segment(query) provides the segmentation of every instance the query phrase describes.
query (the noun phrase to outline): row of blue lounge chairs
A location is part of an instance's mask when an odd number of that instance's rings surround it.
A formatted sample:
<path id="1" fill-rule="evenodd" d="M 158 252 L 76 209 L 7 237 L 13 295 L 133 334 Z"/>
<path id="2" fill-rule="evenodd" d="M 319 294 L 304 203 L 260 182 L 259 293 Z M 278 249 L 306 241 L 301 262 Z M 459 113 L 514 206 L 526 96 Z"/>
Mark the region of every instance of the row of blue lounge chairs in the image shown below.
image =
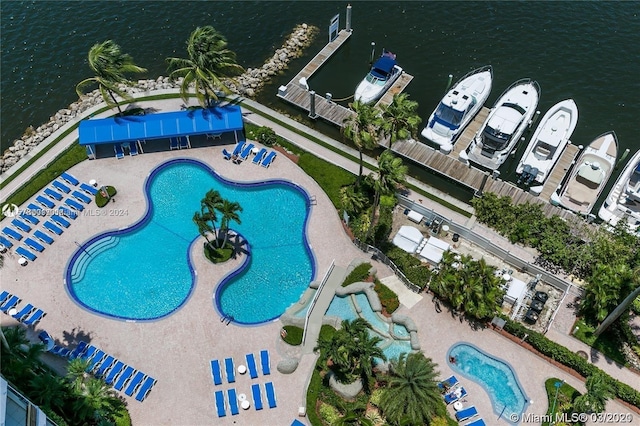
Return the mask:
<path id="1" fill-rule="evenodd" d="M 224 147 L 222 152 L 225 159 L 232 159 L 238 163 L 247 160 L 249 155 L 255 147 L 254 143 L 245 144 L 245 141 L 239 141 L 231 154 Z M 267 169 L 275 159 L 277 153 L 274 151 L 267 153 L 267 149 L 263 147 L 257 152 L 252 161 L 253 164 L 259 164 Z"/>
<path id="2" fill-rule="evenodd" d="M 125 155 L 124 150 L 127 149 L 129 150 L 129 155 L 134 156 L 138 155 L 139 151 L 139 145 L 140 141 L 132 141 L 134 142 L 115 143 L 114 146 L 115 155 L 117 159 L 122 159 Z"/>
<path id="3" fill-rule="evenodd" d="M 444 396 L 445 404 L 450 404 L 465 398 L 467 395 L 467 391 L 459 383 L 456 377 L 453 375 L 437 384 Z M 461 409 L 455 413 L 456 421 L 461 422 L 477 417 L 478 412 L 474 405 Z M 469 423 L 467 423 L 463 426 L 486 426 L 482 418 L 479 418 Z"/>
<path id="4" fill-rule="evenodd" d="M 81 341 L 73 351 L 58 345 L 54 345 L 51 353 L 63 357 L 67 357 L 71 360 L 78 358 L 89 362 L 86 372 L 91 373 L 96 377 L 101 378 L 109 385 L 111 385 L 118 391 L 123 391 L 129 398 L 135 394 L 135 399 L 141 402 L 145 399 L 151 389 L 155 385 L 156 380 L 142 372 L 135 369 L 98 348 L 85 342 Z M 43 337 L 39 338 L 44 341 Z"/>
<path id="5" fill-rule="evenodd" d="M 239 403 L 237 392 L 235 388 L 227 389 L 229 408 L 231 415 L 235 415 L 239 414 Z M 221 389 L 214 392 L 218 417 L 225 417 L 227 406 L 224 393 Z M 259 384 L 256 383 L 251 385 L 253 404 L 256 410 L 261 410 L 264 408 L 262 398 L 261 388 Z M 268 408 L 273 408 L 277 407 L 277 401 L 274 387 L 272 382 L 268 382 L 264 384 Z"/>
<path id="6" fill-rule="evenodd" d="M 47 315 L 43 310 L 35 307 L 30 303 L 28 303 L 19 310 L 15 307 L 21 302 L 21 298 L 12 294 L 5 290 L 0 295 L 0 311 L 8 315 L 11 309 L 15 309 L 18 311 L 12 315 L 12 317 L 28 326 L 34 326 Z"/>
<path id="7" fill-rule="evenodd" d="M 67 218 L 74 219 L 78 216 L 78 211 L 84 210 L 83 203 L 88 204 L 92 201 L 89 195 L 93 196 L 97 193 L 97 189 L 85 183 L 81 183 L 73 176 L 65 172 L 61 176 L 66 183 L 56 179 L 52 183 L 53 188 L 45 188 L 42 194 L 35 197 L 38 204 L 29 203 L 25 211 L 11 221 L 11 225 L 16 228 L 4 227 L 1 232 L 6 236 L 0 235 L 0 243 L 8 248 L 13 247 L 12 239 L 18 242 L 22 241 L 23 235 L 19 232 L 31 232 L 33 226 L 40 223 L 38 216 L 45 216 L 48 210 L 52 209 L 56 206 L 54 201 L 61 201 L 66 194 L 74 198 L 67 198 L 62 206 L 57 207 L 58 214 L 52 214 L 49 220 L 44 220 L 43 227 L 51 233 L 57 235 L 62 235 L 63 228 L 67 228 L 71 225 Z M 27 247 L 20 246 L 15 250 L 17 254 L 31 261 L 36 261 L 37 255 L 32 251 L 39 252 L 44 251 L 46 246 L 42 244 L 50 245 L 55 241 L 48 233 L 36 229 L 33 234 L 34 238 L 28 237 L 23 241 Z M 68 185 L 79 186 L 79 189 L 72 189 Z"/>
<path id="8" fill-rule="evenodd" d="M 219 360 L 215 359 L 210 362 L 212 377 L 214 385 L 221 385 L 223 381 L 223 376 Z M 250 378 L 254 379 L 258 377 L 258 371 L 255 358 L 253 353 L 250 353 L 245 356 L 247 364 L 247 368 Z M 228 383 L 235 383 L 235 368 L 233 359 L 229 357 L 224 360 L 226 376 Z M 268 350 L 262 350 L 260 353 L 260 358 L 262 373 L 264 375 L 270 375 L 270 359 Z"/>
<path id="9" fill-rule="evenodd" d="M 170 148 L 171 150 L 178 149 L 184 149 L 191 148 L 190 140 L 188 136 L 181 136 L 179 137 L 173 137 L 169 138 L 170 140 Z"/>

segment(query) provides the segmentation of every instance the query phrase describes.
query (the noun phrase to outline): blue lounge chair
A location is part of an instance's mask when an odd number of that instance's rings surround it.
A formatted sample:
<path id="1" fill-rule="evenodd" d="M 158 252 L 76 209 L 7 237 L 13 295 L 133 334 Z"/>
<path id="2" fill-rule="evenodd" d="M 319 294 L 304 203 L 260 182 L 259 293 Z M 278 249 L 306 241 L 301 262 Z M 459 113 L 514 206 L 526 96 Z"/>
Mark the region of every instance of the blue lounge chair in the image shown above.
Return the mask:
<path id="1" fill-rule="evenodd" d="M 115 360 L 115 359 L 112 355 L 107 355 L 99 365 L 96 365 L 96 369 L 94 373 L 95 378 L 96 377 L 102 377 L 110 367 L 114 364 Z"/>
<path id="2" fill-rule="evenodd" d="M 486 424 L 482 418 L 479 418 L 471 422 L 465 424 L 464 426 L 486 426 Z"/>
<path id="3" fill-rule="evenodd" d="M 0 311 L 6 313 L 11 309 L 15 307 L 21 300 L 18 296 L 14 295 L 13 295 L 1 306 L 0 307 Z"/>
<path id="4" fill-rule="evenodd" d="M 478 412 L 474 405 L 456 412 L 455 415 L 457 421 L 459 422 L 470 419 L 478 414 Z"/>
<path id="5" fill-rule="evenodd" d="M 73 360 L 74 359 L 78 358 L 86 349 L 88 345 L 85 341 L 80 341 L 77 346 L 69 355 L 69 359 Z"/>
<path id="6" fill-rule="evenodd" d="M 25 240 L 25 244 L 37 251 L 40 252 L 44 251 L 44 249 L 46 248 L 36 241 L 30 238 L 26 238 Z"/>
<path id="7" fill-rule="evenodd" d="M 121 159 L 124 158 L 124 154 L 122 146 L 120 143 L 115 143 L 114 146 L 115 155 L 117 159 Z"/>
<path id="8" fill-rule="evenodd" d="M 55 355 L 66 358 L 70 353 L 69 349 L 66 348 L 58 345 L 54 345 L 53 349 L 50 352 Z"/>
<path id="9" fill-rule="evenodd" d="M 264 408 L 263 407 L 261 396 L 261 391 L 259 385 L 260 384 L 253 384 L 251 387 L 254 406 L 256 410 L 260 410 Z"/>
<path id="10" fill-rule="evenodd" d="M 130 156 L 134 156 L 138 155 L 138 143 L 139 142 L 135 141 L 130 144 L 129 152 Z"/>
<path id="11" fill-rule="evenodd" d="M 229 402 L 229 406 L 231 414 L 235 415 L 239 414 L 239 411 L 237 395 L 236 391 L 234 388 L 230 388 L 227 392 Z"/>
<path id="12" fill-rule="evenodd" d="M 176 138 L 172 137 L 171 139 L 170 137 L 170 149 L 173 150 L 175 149 L 179 149 L 179 143 L 178 138 Z"/>
<path id="13" fill-rule="evenodd" d="M 274 160 L 276 156 L 277 155 L 275 151 L 271 151 L 264 159 L 261 164 L 262 167 L 268 168 L 270 165 Z"/>
<path id="14" fill-rule="evenodd" d="M 34 310 L 34 306 L 29 303 L 23 307 L 20 311 L 13 315 L 11 316 L 14 318 L 18 320 L 18 321 L 22 321 L 23 318 L 30 314 Z"/>
<path id="15" fill-rule="evenodd" d="M 456 377 L 452 375 L 448 378 L 438 383 L 438 387 L 441 391 L 446 392 L 458 384 L 458 381 Z"/>
<path id="16" fill-rule="evenodd" d="M 452 391 L 446 394 L 445 393 L 444 399 L 446 404 L 450 404 L 458 400 L 467 396 L 467 391 L 463 388 L 465 387 L 459 387 Z"/>
<path id="17" fill-rule="evenodd" d="M 306 426 L 305 423 L 298 421 L 300 420 L 295 419 L 291 424 L 290 426 Z"/>
<path id="18" fill-rule="evenodd" d="M 2 236 L 0 236 L 0 244 L 4 245 L 6 248 L 10 248 L 13 247 L 13 243 L 9 240 Z"/>
<path id="19" fill-rule="evenodd" d="M 52 351 L 53 347 L 54 349 L 53 339 L 45 329 L 38 334 L 38 337 L 44 345 L 44 350 L 48 352 Z"/>
<path id="20" fill-rule="evenodd" d="M 63 206 L 61 206 L 60 205 L 59 210 L 62 214 L 62 215 L 71 219 L 74 220 L 77 218 L 78 214 L 73 210 L 67 208 Z"/>
<path id="21" fill-rule="evenodd" d="M 266 148 L 262 148 L 254 157 L 252 161 L 252 163 L 257 165 L 260 164 L 267 152 L 267 150 Z"/>
<path id="22" fill-rule="evenodd" d="M 135 371 L 135 369 L 134 368 L 130 366 L 126 366 L 126 367 L 123 372 L 119 375 L 118 379 L 114 385 L 114 389 L 121 391 L 132 376 Z"/>
<path id="23" fill-rule="evenodd" d="M 84 206 L 76 201 L 72 199 L 66 199 L 64 202 L 65 204 L 74 209 L 79 211 L 83 211 L 84 210 Z"/>
<path id="24" fill-rule="evenodd" d="M 242 152 L 245 142 L 246 141 L 239 141 L 236 145 L 232 154 L 232 156 L 240 155 L 241 151 Z"/>
<path id="25" fill-rule="evenodd" d="M 23 213 L 20 214 L 20 217 L 34 225 L 37 225 L 40 221 L 41 220 L 34 216 L 23 212 Z"/>
<path id="26" fill-rule="evenodd" d="M 63 197 L 63 195 L 58 192 L 53 190 L 49 188 L 45 188 L 44 191 L 45 194 L 51 198 L 57 201 L 60 201 Z"/>
<path id="27" fill-rule="evenodd" d="M 222 377 L 219 360 L 216 359 L 211 361 L 211 366 L 212 378 L 215 385 L 219 385 L 222 384 Z"/>
<path id="28" fill-rule="evenodd" d="M 26 319 L 22 321 L 24 325 L 30 326 L 34 326 L 47 315 L 46 314 L 42 309 L 37 309 L 34 313 L 30 314 L 32 315 Z"/>
<path id="29" fill-rule="evenodd" d="M 248 353 L 250 354 L 246 354 L 247 367 L 249 371 L 250 375 L 251 378 L 254 379 L 258 377 L 258 371 L 257 371 L 255 359 L 253 353 Z"/>
<path id="30" fill-rule="evenodd" d="M 268 350 L 262 350 L 260 353 L 261 364 L 262 370 L 263 375 L 269 375 L 270 373 L 270 360 Z"/>
<path id="31" fill-rule="evenodd" d="M 12 226 L 13 225 L 20 230 L 26 232 L 30 232 L 32 228 L 23 222 L 17 219 L 13 219 L 11 222 Z"/>
<path id="32" fill-rule="evenodd" d="M 155 385 L 156 381 L 155 379 L 149 376 L 147 376 L 144 380 L 139 389 L 135 397 L 136 401 L 143 402 L 146 397 L 153 386 Z"/>
<path id="33" fill-rule="evenodd" d="M 218 417 L 225 417 L 226 415 L 226 410 L 225 403 L 224 394 L 222 390 L 217 390 L 219 391 L 215 391 L 215 397 L 217 412 Z"/>
<path id="34" fill-rule="evenodd" d="M 56 205 L 50 200 L 41 195 L 39 195 L 36 197 L 36 201 L 46 208 L 51 209 Z"/>
<path id="35" fill-rule="evenodd" d="M 0 295 L 0 307 L 11 295 L 8 291 L 4 290 Z"/>
<path id="36" fill-rule="evenodd" d="M 98 349 L 94 355 L 91 359 L 86 369 L 86 372 L 90 372 L 93 371 L 96 366 L 104 360 L 106 356 L 105 352 L 99 349 Z"/>
<path id="37" fill-rule="evenodd" d="M 25 248 L 23 247 L 19 247 L 16 249 L 16 253 L 30 260 L 30 261 L 34 261 L 38 258 L 37 257 L 36 255 Z"/>
<path id="38" fill-rule="evenodd" d="M 67 221 L 67 220 L 60 216 L 56 214 L 53 214 L 51 217 L 57 224 L 67 228 L 70 226 L 70 222 Z"/>
<path id="39" fill-rule="evenodd" d="M 67 194 L 70 192 L 70 188 L 61 182 L 57 180 L 55 180 L 52 182 L 52 186 L 53 186 L 57 189 Z"/>
<path id="40" fill-rule="evenodd" d="M 73 190 L 72 196 L 78 200 L 87 204 L 88 204 L 92 201 L 91 200 L 88 196 L 84 194 L 79 191 L 75 190 L 74 192 Z"/>
<path id="41" fill-rule="evenodd" d="M 33 203 L 29 203 L 27 207 L 32 215 L 45 216 L 46 214 L 42 206 L 39 206 Z"/>
<path id="42" fill-rule="evenodd" d="M 265 383 L 265 388 L 267 400 L 269 408 L 274 408 L 277 406 L 277 402 L 274 387 L 272 382 L 269 382 Z"/>
<path id="43" fill-rule="evenodd" d="M 139 371 L 135 374 L 135 375 L 131 380 L 129 384 L 125 390 L 126 395 L 131 397 L 138 388 L 146 376 L 145 374 Z"/>
<path id="44" fill-rule="evenodd" d="M 22 240 L 23 236 L 21 234 L 14 230 L 8 227 L 4 227 L 6 228 L 3 228 L 2 232 L 13 239 L 18 241 Z"/>
<path id="45" fill-rule="evenodd" d="M 180 136 L 179 139 L 179 145 L 180 149 L 191 148 L 188 136 Z"/>
<path id="46" fill-rule="evenodd" d="M 250 143 L 248 145 L 243 148 L 242 152 L 239 156 L 243 161 L 246 160 L 254 147 L 254 144 Z"/>
<path id="47" fill-rule="evenodd" d="M 51 222 L 50 221 L 46 221 L 43 225 L 45 228 L 54 233 L 57 235 L 61 235 L 63 232 L 63 230 Z"/>
<path id="48" fill-rule="evenodd" d="M 98 348 L 92 345 L 89 345 L 79 358 L 86 361 L 90 361 L 95 354 L 97 353 L 98 349 Z"/>
<path id="49" fill-rule="evenodd" d="M 225 369 L 228 382 L 229 383 L 234 383 L 235 381 L 235 370 L 234 363 L 232 358 L 225 358 Z"/>
<path id="50" fill-rule="evenodd" d="M 75 177 L 70 174 L 66 172 L 63 172 L 61 175 L 62 178 L 66 181 L 72 185 L 77 186 L 79 182 Z"/>
<path id="51" fill-rule="evenodd" d="M 111 385 L 118 377 L 123 370 L 125 366 L 125 364 L 121 361 L 117 361 L 113 367 L 112 367 L 107 375 L 104 380 L 106 384 Z"/>
<path id="52" fill-rule="evenodd" d="M 227 148 L 223 148 L 222 153 L 225 160 L 228 160 L 232 158 L 232 153 L 230 153 L 225 149 Z"/>
<path id="53" fill-rule="evenodd" d="M 79 188 L 91 195 L 96 195 L 98 191 L 97 189 L 92 186 L 85 183 L 82 183 Z"/>

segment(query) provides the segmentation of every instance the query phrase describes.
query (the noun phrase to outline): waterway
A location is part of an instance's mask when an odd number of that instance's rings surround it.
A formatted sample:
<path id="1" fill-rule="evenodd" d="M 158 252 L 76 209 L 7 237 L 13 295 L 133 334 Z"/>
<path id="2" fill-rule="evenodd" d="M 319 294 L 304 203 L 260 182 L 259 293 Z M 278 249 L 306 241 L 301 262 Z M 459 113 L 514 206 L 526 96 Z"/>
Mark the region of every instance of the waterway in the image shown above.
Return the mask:
<path id="1" fill-rule="evenodd" d="M 353 5 L 353 36 L 310 82 L 310 87 L 320 93 L 331 92 L 335 100 L 350 96 L 368 70 L 373 41 L 378 55 L 383 47 L 396 53 L 401 66 L 415 77 L 406 90 L 419 104 L 419 112 L 425 121 L 446 90 L 449 73 L 455 80 L 470 70 L 490 63 L 494 70 L 494 86 L 486 106 L 490 106 L 513 81 L 526 77 L 536 79 L 543 90 L 539 106 L 542 116 L 555 102 L 572 97 L 579 107 L 579 122 L 571 141 L 585 145 L 601 133 L 615 129 L 620 143 L 620 154 L 627 148 L 633 152 L 639 148 L 640 103 L 636 97 L 640 90 L 640 2 L 380 2 L 355 1 Z M 236 52 L 238 62 L 246 68 L 260 66 L 282 42 L 296 24 L 304 22 L 321 27 L 321 33 L 304 56 L 292 62 L 289 70 L 272 81 L 258 97 L 260 102 L 300 117 L 305 115 L 274 97 L 278 86 L 287 82 L 327 42 L 327 26 L 331 17 L 339 13 L 344 28 L 346 2 L 268 2 L 70 1 L 4 1 L 0 3 L 1 57 L 1 147 L 3 151 L 30 125 L 37 127 L 62 108 L 76 100 L 75 84 L 92 75 L 86 60 L 88 49 L 97 42 L 112 39 L 140 65 L 149 69 L 140 79 L 167 75 L 165 57 L 185 55 L 185 45 L 190 32 L 198 25 L 212 25 L 227 37 L 230 49 Z M 511 177 L 524 144 L 514 159 L 506 163 L 501 170 L 503 177 Z M 314 127 L 340 139 L 337 129 L 323 123 L 309 123 Z"/>

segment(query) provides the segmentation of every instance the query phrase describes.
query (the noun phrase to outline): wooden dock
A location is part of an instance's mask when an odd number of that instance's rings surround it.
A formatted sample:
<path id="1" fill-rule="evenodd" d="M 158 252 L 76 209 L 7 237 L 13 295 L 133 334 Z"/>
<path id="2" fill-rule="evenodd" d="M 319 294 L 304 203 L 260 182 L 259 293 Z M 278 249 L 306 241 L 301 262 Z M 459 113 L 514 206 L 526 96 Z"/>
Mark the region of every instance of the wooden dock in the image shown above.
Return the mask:
<path id="1" fill-rule="evenodd" d="M 578 147 L 572 144 L 568 144 L 552 170 L 544 185 L 539 197 L 544 201 L 549 201 L 552 194 L 560 184 L 572 165 L 579 151 Z"/>
<path id="2" fill-rule="evenodd" d="M 491 108 L 482 107 L 475 117 L 463 131 L 454 145 L 452 151 L 449 155 L 456 159 L 458 159 L 461 152 L 467 148 L 487 118 Z"/>
<path id="3" fill-rule="evenodd" d="M 374 106 L 379 107 L 383 105 L 387 106 L 392 103 L 393 98 L 396 94 L 401 93 L 412 80 L 413 76 L 404 72 L 396 81 L 387 91 Z"/>

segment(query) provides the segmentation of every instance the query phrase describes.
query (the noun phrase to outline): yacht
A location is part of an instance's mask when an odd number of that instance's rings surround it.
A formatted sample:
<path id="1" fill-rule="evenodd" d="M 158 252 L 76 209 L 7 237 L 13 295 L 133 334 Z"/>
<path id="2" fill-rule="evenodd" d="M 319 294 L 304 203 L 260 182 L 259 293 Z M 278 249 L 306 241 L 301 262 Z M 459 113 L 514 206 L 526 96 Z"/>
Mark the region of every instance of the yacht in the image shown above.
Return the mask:
<path id="1" fill-rule="evenodd" d="M 450 153 L 457 138 L 480 110 L 490 93 L 492 84 L 492 66 L 486 66 L 472 71 L 465 75 L 450 89 L 440 102 L 429 118 L 426 126 L 421 133 L 422 136 L 438 145 L 441 152 L 446 154 Z"/>
<path id="2" fill-rule="evenodd" d="M 460 159 L 464 162 L 470 161 L 490 170 L 495 170 L 503 164 L 509 154 L 515 147 L 526 128 L 530 125 L 540 97 L 540 89 L 538 83 L 530 79 L 523 79 L 515 82 L 500 96 L 480 129 L 466 150 L 460 153 Z"/>
<path id="3" fill-rule="evenodd" d="M 626 217 L 629 227 L 632 232 L 638 232 L 640 229 L 640 151 L 639 149 L 627 164 L 621 173 L 611 191 L 599 211 L 598 216 L 604 221 L 614 226 L 622 219 Z"/>
<path id="4" fill-rule="evenodd" d="M 370 71 L 357 87 L 355 92 L 354 99 L 363 103 L 370 103 L 380 98 L 393 84 L 403 72 L 402 68 L 397 65 L 396 60 L 396 55 L 383 49 L 381 57 L 374 63 Z"/>
<path id="5" fill-rule="evenodd" d="M 533 185 L 529 191 L 539 196 L 543 184 L 569 142 L 571 136 L 577 124 L 578 114 L 577 106 L 571 98 L 560 102 L 551 107 L 543 117 L 535 131 L 516 169 L 516 173 L 520 175 L 518 182 L 527 185 Z"/>
<path id="6" fill-rule="evenodd" d="M 570 173 L 569 177 L 551 197 L 551 204 L 559 205 L 582 215 L 588 215 L 602 192 L 613 170 L 616 161 L 618 145 L 616 134 L 612 131 L 599 136 L 586 147 L 580 155 Z"/>

